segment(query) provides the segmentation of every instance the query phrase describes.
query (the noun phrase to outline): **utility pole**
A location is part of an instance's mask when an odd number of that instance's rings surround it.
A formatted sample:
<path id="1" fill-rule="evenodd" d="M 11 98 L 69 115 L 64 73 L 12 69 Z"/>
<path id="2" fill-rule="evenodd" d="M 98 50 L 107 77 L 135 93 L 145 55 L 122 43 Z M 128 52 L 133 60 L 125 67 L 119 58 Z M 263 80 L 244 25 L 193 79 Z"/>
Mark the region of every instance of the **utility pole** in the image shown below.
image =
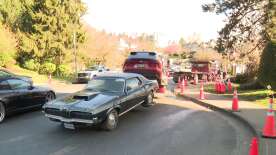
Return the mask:
<path id="1" fill-rule="evenodd" d="M 74 55 L 74 63 L 75 73 L 77 76 L 77 56 L 76 43 L 76 31 L 74 28 L 73 37 L 73 41 Z"/>
<path id="2" fill-rule="evenodd" d="M 78 70 L 77 65 L 77 52 L 76 41 L 77 43 L 76 39 L 76 35 L 77 23 L 76 18 L 73 22 L 73 48 L 74 52 L 73 50 L 74 54 L 74 63 L 75 75 L 77 75 L 77 68 Z M 75 10 L 77 18 L 78 19 L 80 15 L 79 16 L 78 10 Z M 77 2 L 78 1 L 74 0 L 74 4 L 75 6 L 73 7 L 76 7 L 77 3 Z"/>

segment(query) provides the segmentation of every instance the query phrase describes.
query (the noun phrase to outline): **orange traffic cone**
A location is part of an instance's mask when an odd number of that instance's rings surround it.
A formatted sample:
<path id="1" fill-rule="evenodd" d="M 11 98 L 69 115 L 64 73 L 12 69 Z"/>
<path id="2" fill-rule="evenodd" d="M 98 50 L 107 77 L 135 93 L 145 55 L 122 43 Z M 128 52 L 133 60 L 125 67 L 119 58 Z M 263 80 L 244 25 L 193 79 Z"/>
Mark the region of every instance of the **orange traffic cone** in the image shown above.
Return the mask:
<path id="1" fill-rule="evenodd" d="M 50 75 L 49 73 L 48 80 L 48 84 L 51 85 L 52 79 L 51 73 Z"/>
<path id="2" fill-rule="evenodd" d="M 181 93 L 183 96 L 185 89 L 185 84 L 184 79 L 182 79 L 181 86 Z"/>
<path id="3" fill-rule="evenodd" d="M 185 79 L 184 83 L 185 81 L 185 86 L 188 86 L 188 80 L 186 76 L 185 75 Z"/>
<path id="4" fill-rule="evenodd" d="M 168 70 L 167 73 L 167 77 L 170 77 L 170 74 Z"/>
<path id="5" fill-rule="evenodd" d="M 253 137 L 251 143 L 249 153 L 249 155 L 258 155 L 258 139 L 255 137 Z"/>
<path id="6" fill-rule="evenodd" d="M 263 137 L 272 138 L 276 138 L 275 122 L 274 118 L 273 103 L 273 97 L 271 97 L 270 100 L 269 107 L 265 121 L 265 122 L 262 134 Z"/>
<path id="7" fill-rule="evenodd" d="M 219 83 L 218 90 L 220 91 L 218 91 L 220 95 L 222 92 L 222 84 L 220 80 Z"/>
<path id="8" fill-rule="evenodd" d="M 223 95 L 226 91 L 226 87 L 224 82 L 221 82 L 221 86 L 220 90 L 221 88 L 221 92 Z"/>
<path id="9" fill-rule="evenodd" d="M 203 82 L 201 82 L 200 91 L 200 99 L 203 100 L 205 99 L 204 91 Z"/>
<path id="10" fill-rule="evenodd" d="M 229 78 L 227 83 L 228 87 L 228 92 L 232 92 L 232 84 Z"/>
<path id="11" fill-rule="evenodd" d="M 180 88 L 181 86 L 181 79 L 179 75 L 178 79 L 177 88 Z"/>
<path id="12" fill-rule="evenodd" d="M 158 92 L 161 93 L 165 93 L 165 86 L 159 86 L 159 88 Z"/>
<path id="13" fill-rule="evenodd" d="M 219 84 L 217 80 L 215 83 L 215 89 L 216 93 L 219 93 Z"/>
<path id="14" fill-rule="evenodd" d="M 194 80 L 193 84 L 196 85 L 197 85 L 198 79 L 198 75 L 196 73 L 194 76 Z"/>
<path id="15" fill-rule="evenodd" d="M 238 96 L 236 88 L 234 91 L 232 103 L 232 111 L 237 112 L 239 111 L 238 102 Z"/>

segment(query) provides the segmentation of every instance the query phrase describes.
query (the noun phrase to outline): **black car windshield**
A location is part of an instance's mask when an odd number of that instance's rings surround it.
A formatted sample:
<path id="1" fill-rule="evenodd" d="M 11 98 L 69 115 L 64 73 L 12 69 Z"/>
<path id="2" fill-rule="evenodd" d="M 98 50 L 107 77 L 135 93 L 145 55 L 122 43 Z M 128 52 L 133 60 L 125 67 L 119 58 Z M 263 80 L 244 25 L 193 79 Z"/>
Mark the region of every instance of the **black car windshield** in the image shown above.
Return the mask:
<path id="1" fill-rule="evenodd" d="M 0 77 L 5 77 L 15 75 L 7 71 L 1 70 L 0 71 Z"/>
<path id="2" fill-rule="evenodd" d="M 96 79 L 89 81 L 86 87 L 86 90 L 91 90 L 103 92 L 123 92 L 124 88 L 124 82 L 125 80 L 121 78 L 100 78 Z"/>

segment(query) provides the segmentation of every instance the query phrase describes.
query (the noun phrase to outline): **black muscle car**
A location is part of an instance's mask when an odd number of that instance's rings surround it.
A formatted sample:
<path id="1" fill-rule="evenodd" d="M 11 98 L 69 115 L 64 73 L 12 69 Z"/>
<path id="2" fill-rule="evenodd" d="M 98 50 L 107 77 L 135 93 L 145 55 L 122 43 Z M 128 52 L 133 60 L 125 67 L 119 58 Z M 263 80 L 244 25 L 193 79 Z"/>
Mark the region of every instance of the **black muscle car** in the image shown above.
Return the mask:
<path id="1" fill-rule="evenodd" d="M 55 99 L 55 95 L 54 91 L 47 88 L 33 86 L 32 83 L 29 82 L 21 78 L 17 77 L 0 77 L 0 123 L 4 120 L 6 116 L 14 112 L 29 109 L 29 108 L 42 107 L 42 105 L 54 99 Z"/>
<path id="2" fill-rule="evenodd" d="M 140 105 L 147 107 L 154 104 L 153 99 L 155 90 L 158 88 L 157 82 L 151 81 L 138 74 L 128 73 L 106 73 L 98 76 L 89 82 L 84 90 L 77 92 L 71 95 L 48 103 L 43 106 L 43 111 L 45 112 L 45 116 L 49 118 L 50 120 L 62 123 L 65 128 L 74 129 L 79 126 L 89 126 L 100 125 L 103 129 L 108 130 L 112 130 L 116 128 L 118 123 L 118 117 L 124 114 L 134 108 Z"/>
<path id="3" fill-rule="evenodd" d="M 33 84 L 32 77 L 22 75 L 18 75 L 11 72 L 5 69 L 2 69 L 1 67 L 0 72 L 0 76 L 1 78 L 6 77 L 13 77 L 21 79 L 30 83 L 31 84 Z"/>

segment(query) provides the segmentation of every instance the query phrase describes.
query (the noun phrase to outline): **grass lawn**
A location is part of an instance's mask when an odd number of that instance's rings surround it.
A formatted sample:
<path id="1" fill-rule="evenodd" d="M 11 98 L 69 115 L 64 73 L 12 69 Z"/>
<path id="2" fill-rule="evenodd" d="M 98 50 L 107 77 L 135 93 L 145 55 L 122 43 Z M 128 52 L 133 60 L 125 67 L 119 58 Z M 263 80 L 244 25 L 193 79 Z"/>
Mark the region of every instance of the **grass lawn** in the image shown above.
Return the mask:
<path id="1" fill-rule="evenodd" d="M 252 90 L 240 90 L 238 85 L 237 84 L 238 94 L 239 99 L 253 102 L 257 104 L 267 106 L 268 108 L 268 90 L 264 89 Z M 213 84 L 209 84 L 205 86 L 204 89 L 206 92 L 215 93 L 215 89 Z M 220 94 L 223 96 L 231 98 L 233 97 L 233 94 L 231 93 L 226 92 L 225 94 Z M 274 109 L 276 110 L 276 105 L 274 105 Z"/>

